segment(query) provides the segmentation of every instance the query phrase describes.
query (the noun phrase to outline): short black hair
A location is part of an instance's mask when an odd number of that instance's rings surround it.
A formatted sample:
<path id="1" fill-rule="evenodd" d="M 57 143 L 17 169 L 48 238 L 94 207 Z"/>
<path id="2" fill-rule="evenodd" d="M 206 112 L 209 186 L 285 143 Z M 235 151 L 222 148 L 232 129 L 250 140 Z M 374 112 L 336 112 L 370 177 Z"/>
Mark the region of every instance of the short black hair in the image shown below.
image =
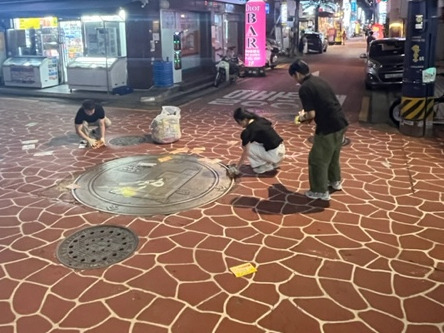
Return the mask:
<path id="1" fill-rule="evenodd" d="M 369 32 L 370 35 L 373 35 L 374 32 L 371 30 Z"/>
<path id="2" fill-rule="evenodd" d="M 307 75 L 310 72 L 308 64 L 302 60 L 298 59 L 297 60 L 293 62 L 290 66 L 288 71 L 290 76 L 295 76 L 293 75 L 297 72 L 303 75 Z"/>
<path id="3" fill-rule="evenodd" d="M 258 115 L 254 113 L 249 111 L 243 107 L 238 107 L 240 108 L 235 109 L 233 113 L 233 117 L 235 120 L 235 121 L 239 123 L 241 121 L 245 119 L 258 119 L 259 117 Z"/>
<path id="4" fill-rule="evenodd" d="M 87 99 L 82 102 L 82 106 L 84 110 L 91 110 L 95 109 L 96 103 L 92 100 L 91 99 Z"/>

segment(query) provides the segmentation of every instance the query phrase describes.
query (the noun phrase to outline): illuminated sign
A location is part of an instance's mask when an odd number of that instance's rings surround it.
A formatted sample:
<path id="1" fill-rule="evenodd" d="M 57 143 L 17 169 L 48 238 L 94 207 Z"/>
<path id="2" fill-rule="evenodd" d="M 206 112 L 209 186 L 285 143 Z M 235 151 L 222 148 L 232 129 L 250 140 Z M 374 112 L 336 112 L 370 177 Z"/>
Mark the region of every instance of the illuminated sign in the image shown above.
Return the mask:
<path id="1" fill-rule="evenodd" d="M 39 29 L 43 27 L 57 27 L 57 18 L 55 17 L 45 17 L 43 18 L 23 18 L 15 19 L 14 22 L 14 26 L 19 29 Z"/>
<path id="2" fill-rule="evenodd" d="M 261 0 L 251 0 L 246 3 L 245 10 L 245 67 L 264 67 L 266 60 L 266 15 L 265 2 Z"/>
<path id="3" fill-rule="evenodd" d="M 246 0 L 216 0 L 217 2 L 230 3 L 230 4 L 243 5 L 248 1 Z"/>

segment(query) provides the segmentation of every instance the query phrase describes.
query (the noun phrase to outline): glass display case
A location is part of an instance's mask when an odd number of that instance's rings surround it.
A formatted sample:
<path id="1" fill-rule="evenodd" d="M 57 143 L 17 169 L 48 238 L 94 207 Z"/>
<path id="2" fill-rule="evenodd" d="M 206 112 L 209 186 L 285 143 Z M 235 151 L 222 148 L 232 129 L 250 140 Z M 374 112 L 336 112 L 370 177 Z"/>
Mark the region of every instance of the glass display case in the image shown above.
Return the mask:
<path id="1" fill-rule="evenodd" d="M 36 88 L 44 88 L 59 85 L 58 70 L 58 62 L 57 58 L 40 56 L 19 56 L 8 58 L 3 64 L 3 73 L 5 86 L 29 87 Z"/>
<path id="2" fill-rule="evenodd" d="M 67 71 L 68 85 L 70 90 L 76 89 L 80 90 L 103 91 L 111 91 L 115 88 L 127 85 L 127 61 L 126 57 L 107 58 L 105 57 L 79 57 L 72 61 L 67 66 Z"/>

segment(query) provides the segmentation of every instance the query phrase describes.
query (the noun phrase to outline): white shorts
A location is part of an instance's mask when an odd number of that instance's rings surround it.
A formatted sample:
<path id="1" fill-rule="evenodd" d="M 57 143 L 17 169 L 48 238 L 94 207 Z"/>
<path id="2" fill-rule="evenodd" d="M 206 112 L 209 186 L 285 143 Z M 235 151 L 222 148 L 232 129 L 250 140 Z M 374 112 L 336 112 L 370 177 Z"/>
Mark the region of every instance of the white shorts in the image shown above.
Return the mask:
<path id="1" fill-rule="evenodd" d="M 276 148 L 271 150 L 266 151 L 262 144 L 256 142 L 252 142 L 248 144 L 249 153 L 248 157 L 251 167 L 255 168 L 265 164 L 269 163 L 277 165 L 282 161 L 285 155 L 285 146 L 283 142 Z"/>

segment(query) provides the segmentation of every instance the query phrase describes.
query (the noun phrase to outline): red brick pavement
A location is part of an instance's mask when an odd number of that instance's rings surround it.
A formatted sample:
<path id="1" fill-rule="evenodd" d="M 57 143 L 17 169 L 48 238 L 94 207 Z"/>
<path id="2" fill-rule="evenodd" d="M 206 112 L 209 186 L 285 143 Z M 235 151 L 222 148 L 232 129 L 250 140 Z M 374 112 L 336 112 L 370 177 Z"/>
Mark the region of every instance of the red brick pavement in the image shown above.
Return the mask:
<path id="1" fill-rule="evenodd" d="M 288 121 L 282 121 L 277 114 L 269 113 L 286 142 L 288 155 L 277 175 L 256 177 L 248 169 L 229 194 L 213 203 L 175 214 L 143 217 L 114 215 L 93 210 L 77 202 L 66 187 L 89 168 L 113 159 L 139 154 L 166 153 L 182 148 L 207 158 L 231 162 L 239 156 L 239 127 L 215 106 L 198 108 L 189 105 L 182 108 L 182 139 L 174 144 L 160 145 L 149 143 L 126 147 L 111 146 L 100 150 L 79 149 L 77 139 L 73 131 L 71 110 L 51 102 L 2 97 L 0 138 L 0 333 L 59 333 L 64 332 L 149 333 L 234 333 L 321 333 L 438 333 L 444 331 L 444 143 L 442 139 L 413 138 L 353 123 L 346 135 L 352 142 L 342 150 L 344 190 L 333 194 L 330 203 L 309 200 L 300 195 L 308 186 L 306 163 L 310 144 L 307 139 L 313 131 L 310 127 L 297 128 Z M 134 255 L 121 262 L 102 269 L 74 271 L 59 263 L 55 254 L 58 243 L 79 229 L 102 224 L 122 225 L 132 230 L 139 236 L 139 245 Z M 149 125 L 156 112 L 142 112 L 108 107 L 107 112 L 114 122 L 107 139 L 126 135 L 149 134 Z M 258 269 L 255 273 L 237 279 L 228 268 L 248 261 Z M 24 149 L 27 140 L 35 140 L 35 148 Z"/>

